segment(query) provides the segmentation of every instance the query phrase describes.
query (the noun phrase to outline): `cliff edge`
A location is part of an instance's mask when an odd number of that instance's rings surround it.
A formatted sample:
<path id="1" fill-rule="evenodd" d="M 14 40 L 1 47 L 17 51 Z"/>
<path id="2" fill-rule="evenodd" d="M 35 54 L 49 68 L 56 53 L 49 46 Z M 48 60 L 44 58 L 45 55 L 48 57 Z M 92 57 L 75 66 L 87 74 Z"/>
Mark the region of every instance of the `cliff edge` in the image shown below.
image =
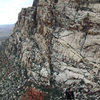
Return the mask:
<path id="1" fill-rule="evenodd" d="M 23 96 L 27 98 L 26 92 L 31 88 L 31 91 L 39 91 L 40 94 L 43 93 L 43 100 L 64 100 L 65 98 L 64 93 L 66 88 L 72 87 L 75 93 L 76 100 L 94 100 L 99 100 L 100 98 L 100 40 L 100 5 L 98 1 L 92 3 L 88 1 L 80 2 L 82 0 L 74 0 L 70 1 L 66 0 L 39 0 L 38 5 L 27 8 L 23 8 L 19 14 L 18 19 L 13 30 L 13 34 L 6 40 L 2 47 L 2 50 L 0 58 L 0 100 L 27 100 Z M 35 100 L 40 100 L 39 98 Z M 34 95 L 34 93 L 31 94 Z"/>

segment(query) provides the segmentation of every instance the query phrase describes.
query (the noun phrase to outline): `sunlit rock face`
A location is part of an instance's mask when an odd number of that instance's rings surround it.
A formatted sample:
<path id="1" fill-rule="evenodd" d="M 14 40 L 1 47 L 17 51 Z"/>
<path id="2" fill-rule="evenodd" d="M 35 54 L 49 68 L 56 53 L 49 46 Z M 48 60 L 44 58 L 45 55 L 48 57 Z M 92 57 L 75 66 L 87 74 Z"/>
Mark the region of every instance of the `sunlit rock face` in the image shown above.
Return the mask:
<path id="1" fill-rule="evenodd" d="M 99 100 L 100 98 L 100 68 L 100 14 L 99 10 L 100 3 L 89 3 L 88 6 L 84 3 L 79 6 L 77 0 L 73 1 L 63 0 L 39 0 L 37 7 L 35 6 L 27 8 L 23 8 L 19 14 L 18 19 L 13 30 L 13 34 L 6 40 L 5 45 L 3 45 L 1 49 L 4 50 L 0 54 L 1 54 L 0 59 L 0 100 L 22 100 L 23 95 L 30 89 L 45 93 L 46 98 L 42 99 L 51 100 L 65 100 L 64 92 L 67 87 L 72 87 L 75 93 L 76 100 Z"/>

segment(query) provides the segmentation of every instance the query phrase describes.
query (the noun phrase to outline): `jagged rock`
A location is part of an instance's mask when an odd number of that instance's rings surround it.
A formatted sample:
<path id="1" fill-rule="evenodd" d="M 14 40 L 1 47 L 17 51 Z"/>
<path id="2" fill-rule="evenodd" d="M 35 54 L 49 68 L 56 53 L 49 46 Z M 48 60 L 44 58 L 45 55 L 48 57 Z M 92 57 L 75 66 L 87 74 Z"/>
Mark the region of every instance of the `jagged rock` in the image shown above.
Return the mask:
<path id="1" fill-rule="evenodd" d="M 99 12 L 92 7 L 91 5 L 87 8 L 82 10 L 81 8 L 77 11 L 75 7 L 76 3 L 74 2 L 69 2 L 65 0 L 51 1 L 53 0 L 40 0 L 37 7 L 31 7 L 22 9 L 18 16 L 18 21 L 17 21 L 13 30 L 13 34 L 5 41 L 5 43 L 1 49 L 0 64 L 0 94 L 0 100 L 20 100 L 29 88 L 34 88 L 34 89 L 44 93 L 49 97 L 45 100 L 65 100 L 64 92 L 67 87 L 71 86 L 75 92 L 75 96 L 76 100 L 93 100 L 91 99 L 100 100 L 99 88 L 100 90 L 100 55 L 100 49 L 99 51 L 100 46 L 99 41 L 100 43 L 100 25 Z M 92 10 L 88 10 L 91 8 Z"/>

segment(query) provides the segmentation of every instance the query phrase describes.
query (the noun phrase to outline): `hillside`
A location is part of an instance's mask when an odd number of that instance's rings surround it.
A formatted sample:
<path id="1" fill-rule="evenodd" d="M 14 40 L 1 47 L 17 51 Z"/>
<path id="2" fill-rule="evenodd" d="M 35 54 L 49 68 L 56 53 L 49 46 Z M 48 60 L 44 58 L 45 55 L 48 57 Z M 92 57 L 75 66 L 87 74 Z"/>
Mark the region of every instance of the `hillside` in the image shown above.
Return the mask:
<path id="1" fill-rule="evenodd" d="M 38 0 L 40 1 L 31 7 L 25 8 L 22 9 L 18 16 L 18 21 L 17 21 L 13 30 L 13 33 L 5 42 L 0 48 L 0 100 L 58 100 L 65 100 L 65 88 L 72 87 L 75 94 L 75 100 L 100 100 L 100 9 L 100 5 L 98 1 L 92 2 L 87 2 L 87 0 L 84 2 L 80 0 L 71 0 L 70 2 L 66 0 Z"/>
<path id="2" fill-rule="evenodd" d="M 11 35 L 12 33 L 13 27 L 14 29 L 14 24 L 9 24 L 7 25 L 0 25 L 0 37 L 7 37 Z"/>

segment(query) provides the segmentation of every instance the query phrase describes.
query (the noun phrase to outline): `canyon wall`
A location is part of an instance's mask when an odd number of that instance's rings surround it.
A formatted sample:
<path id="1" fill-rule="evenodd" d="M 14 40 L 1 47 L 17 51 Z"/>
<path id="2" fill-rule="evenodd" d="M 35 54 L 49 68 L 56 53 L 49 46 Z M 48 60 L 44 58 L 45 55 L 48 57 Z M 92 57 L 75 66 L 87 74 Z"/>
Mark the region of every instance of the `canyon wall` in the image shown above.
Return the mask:
<path id="1" fill-rule="evenodd" d="M 0 66 L 0 100 L 20 100 L 25 93 L 29 88 L 33 88 L 37 90 L 46 94 L 46 100 L 65 100 L 65 96 L 64 93 L 66 88 L 72 87 L 75 93 L 76 100 L 99 100 L 100 96 L 99 91 L 100 93 L 100 7 L 100 3 L 86 5 L 78 6 L 77 2 L 70 2 L 66 0 L 61 0 L 55 1 L 51 0 L 39 0 L 37 7 L 33 6 L 34 7 L 24 8 L 22 9 L 18 16 L 18 21 L 17 21 L 13 30 L 13 34 L 5 41 L 5 45 L 2 48 L 3 50 L 1 54 L 0 61 L 1 65 Z"/>

